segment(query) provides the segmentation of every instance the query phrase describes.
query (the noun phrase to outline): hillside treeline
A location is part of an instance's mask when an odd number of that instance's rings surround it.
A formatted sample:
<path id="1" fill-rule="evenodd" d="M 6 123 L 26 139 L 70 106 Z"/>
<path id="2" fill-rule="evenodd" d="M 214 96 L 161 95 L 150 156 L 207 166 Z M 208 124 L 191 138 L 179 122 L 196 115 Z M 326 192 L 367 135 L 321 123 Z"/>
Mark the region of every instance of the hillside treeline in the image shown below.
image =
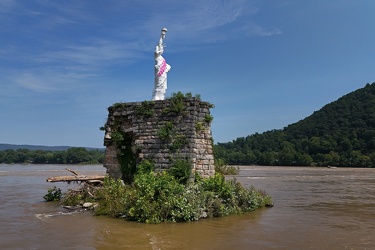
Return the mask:
<path id="1" fill-rule="evenodd" d="M 49 151 L 39 150 L 17 149 L 18 150 L 8 149 L 0 152 L 0 163 L 5 163 L 9 164 L 16 163 L 22 163 L 45 164 L 99 164 L 103 163 L 104 151 L 100 150 L 88 150 L 84 148 L 80 147 L 73 147 L 63 151 Z"/>
<path id="2" fill-rule="evenodd" d="M 229 164 L 249 165 L 253 164 L 262 165 L 307 166 L 375 167 L 375 82 L 366 86 L 353 92 L 352 92 L 325 106 L 320 110 L 315 112 L 310 116 L 296 123 L 289 125 L 283 129 L 268 131 L 261 134 L 257 133 L 246 137 L 242 137 L 227 143 L 219 143 L 214 146 L 215 157 L 224 159 Z"/>

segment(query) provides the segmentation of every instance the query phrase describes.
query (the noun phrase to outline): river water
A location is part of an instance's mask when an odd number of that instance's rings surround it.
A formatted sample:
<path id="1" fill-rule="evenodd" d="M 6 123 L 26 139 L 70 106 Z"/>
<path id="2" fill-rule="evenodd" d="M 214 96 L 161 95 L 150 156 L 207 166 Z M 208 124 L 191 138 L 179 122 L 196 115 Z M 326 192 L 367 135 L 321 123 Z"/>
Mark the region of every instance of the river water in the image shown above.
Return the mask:
<path id="1" fill-rule="evenodd" d="M 69 168 L 83 174 L 104 174 L 105 170 L 102 166 L 62 165 L 0 165 L 0 249 L 153 249 L 309 249 L 375 249 L 375 169 L 288 167 L 272 167 L 250 166 L 241 167 L 240 174 L 235 177 L 246 186 L 253 185 L 271 195 L 275 204 L 274 208 L 265 208 L 248 214 L 209 219 L 188 223 L 169 223 L 150 225 L 110 218 L 93 216 L 91 212 L 80 212 L 70 213 L 57 204 L 44 202 L 42 197 L 47 193 L 47 189 L 55 185 L 64 190 L 75 186 L 62 183 L 53 184 L 45 182 L 47 177 L 71 174 L 64 169 Z"/>

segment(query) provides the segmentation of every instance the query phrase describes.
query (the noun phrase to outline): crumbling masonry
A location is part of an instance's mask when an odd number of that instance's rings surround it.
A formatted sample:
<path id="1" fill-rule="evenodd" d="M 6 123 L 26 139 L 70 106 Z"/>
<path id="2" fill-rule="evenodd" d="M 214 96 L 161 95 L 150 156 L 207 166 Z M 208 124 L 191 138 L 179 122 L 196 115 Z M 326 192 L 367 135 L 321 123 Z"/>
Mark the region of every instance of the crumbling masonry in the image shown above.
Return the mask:
<path id="1" fill-rule="evenodd" d="M 175 98 L 159 101 L 151 101 L 124 103 L 118 103 L 108 108 L 109 113 L 107 122 L 104 128 L 106 132 L 104 140 L 104 144 L 106 147 L 104 165 L 110 177 L 119 178 L 124 178 L 125 173 L 123 169 L 131 169 L 135 170 L 138 164 L 144 160 L 148 160 L 155 164 L 155 171 L 161 171 L 169 168 L 175 159 L 182 159 L 188 161 L 192 169 L 192 173 L 199 172 L 204 178 L 214 174 L 214 160 L 212 144 L 211 125 L 212 117 L 210 113 L 211 104 L 194 97 L 186 98 Z"/>

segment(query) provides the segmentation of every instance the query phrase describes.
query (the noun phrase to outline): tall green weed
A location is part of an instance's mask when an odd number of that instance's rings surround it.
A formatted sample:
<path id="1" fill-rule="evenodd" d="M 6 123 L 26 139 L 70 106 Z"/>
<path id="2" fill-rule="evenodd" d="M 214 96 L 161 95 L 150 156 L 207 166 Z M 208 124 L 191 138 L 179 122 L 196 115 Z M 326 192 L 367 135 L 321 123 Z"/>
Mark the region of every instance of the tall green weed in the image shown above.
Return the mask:
<path id="1" fill-rule="evenodd" d="M 239 172 L 239 167 L 232 166 L 228 166 L 224 160 L 219 158 L 220 159 L 215 159 L 214 165 L 215 167 L 215 172 L 217 172 L 224 175 L 237 175 Z"/>

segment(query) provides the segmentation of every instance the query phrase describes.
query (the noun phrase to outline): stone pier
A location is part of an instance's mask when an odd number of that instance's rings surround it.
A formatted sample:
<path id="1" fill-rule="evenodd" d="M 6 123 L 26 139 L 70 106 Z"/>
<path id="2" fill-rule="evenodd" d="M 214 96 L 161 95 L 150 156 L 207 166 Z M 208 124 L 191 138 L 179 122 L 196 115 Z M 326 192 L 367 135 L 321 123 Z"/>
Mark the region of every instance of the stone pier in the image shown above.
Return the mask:
<path id="1" fill-rule="evenodd" d="M 214 174 L 214 161 L 211 128 L 212 117 L 209 110 L 214 106 L 207 102 L 202 101 L 198 98 L 194 97 L 185 97 L 177 96 L 166 100 L 123 103 L 117 103 L 108 108 L 108 119 L 104 127 L 105 131 L 104 145 L 106 146 L 104 166 L 111 177 L 124 179 L 125 175 L 134 174 L 138 164 L 144 160 L 152 162 L 155 166 L 155 171 L 160 171 L 168 169 L 174 161 L 179 159 L 186 160 L 191 165 L 192 173 L 199 172 L 204 178 Z"/>

